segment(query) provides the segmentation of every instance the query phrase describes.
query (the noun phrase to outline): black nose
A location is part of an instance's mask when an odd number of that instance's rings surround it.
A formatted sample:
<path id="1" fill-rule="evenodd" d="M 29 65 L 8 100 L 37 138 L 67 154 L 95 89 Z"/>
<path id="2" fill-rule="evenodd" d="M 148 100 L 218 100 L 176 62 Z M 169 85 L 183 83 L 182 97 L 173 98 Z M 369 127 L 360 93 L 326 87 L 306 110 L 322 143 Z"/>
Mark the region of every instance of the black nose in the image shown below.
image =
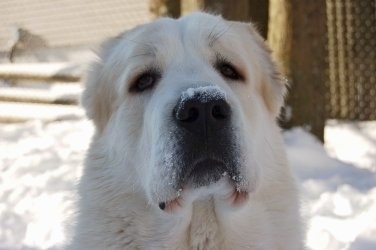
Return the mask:
<path id="1" fill-rule="evenodd" d="M 216 89 L 202 91 L 198 90 L 189 92 L 191 94 L 183 93 L 178 102 L 174 110 L 174 117 L 180 126 L 182 126 L 194 133 L 200 135 L 207 135 L 210 130 L 219 130 L 228 126 L 231 114 L 230 107 L 226 99 L 224 94 Z"/>

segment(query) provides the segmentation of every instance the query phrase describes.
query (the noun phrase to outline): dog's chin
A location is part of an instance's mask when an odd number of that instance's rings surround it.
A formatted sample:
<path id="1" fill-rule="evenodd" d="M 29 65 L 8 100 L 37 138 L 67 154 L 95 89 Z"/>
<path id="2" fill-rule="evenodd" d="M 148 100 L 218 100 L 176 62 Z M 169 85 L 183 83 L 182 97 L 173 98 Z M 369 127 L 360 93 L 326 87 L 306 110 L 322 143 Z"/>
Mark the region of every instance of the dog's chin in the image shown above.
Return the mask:
<path id="1" fill-rule="evenodd" d="M 246 188 L 242 188 L 229 176 L 225 175 L 216 181 L 211 183 L 207 185 L 188 185 L 178 190 L 174 196 L 165 201 L 160 201 L 158 204 L 159 209 L 160 209 L 167 213 L 176 213 L 185 208 L 190 206 L 194 201 L 199 200 L 215 199 L 218 203 L 224 203 L 228 206 L 236 208 L 241 206 L 247 202 L 249 196 L 249 192 Z"/>

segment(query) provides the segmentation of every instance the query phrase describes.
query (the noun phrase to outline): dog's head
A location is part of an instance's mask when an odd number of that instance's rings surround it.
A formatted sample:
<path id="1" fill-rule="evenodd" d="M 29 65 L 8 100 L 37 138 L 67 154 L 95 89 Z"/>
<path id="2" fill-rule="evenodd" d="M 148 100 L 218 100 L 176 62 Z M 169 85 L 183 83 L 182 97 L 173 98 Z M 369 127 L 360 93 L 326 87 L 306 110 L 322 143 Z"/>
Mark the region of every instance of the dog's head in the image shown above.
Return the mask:
<path id="1" fill-rule="evenodd" d="M 100 150 L 100 157 L 106 159 L 107 172 L 112 176 L 115 184 L 130 191 L 144 193 L 150 202 L 164 208 L 169 205 L 180 204 L 179 199 L 195 192 L 226 196 L 234 203 L 245 198 L 249 192 L 255 191 L 268 171 L 267 161 L 273 154 L 273 147 L 267 140 L 277 131 L 275 121 L 283 101 L 285 87 L 270 57 L 268 48 L 251 24 L 227 21 L 218 16 L 201 13 L 196 13 L 176 20 L 165 18 L 138 27 L 111 40 L 104 45 L 98 61 L 92 68 L 83 98 L 83 103 L 89 116 L 96 124 L 96 134 L 94 142 Z"/>

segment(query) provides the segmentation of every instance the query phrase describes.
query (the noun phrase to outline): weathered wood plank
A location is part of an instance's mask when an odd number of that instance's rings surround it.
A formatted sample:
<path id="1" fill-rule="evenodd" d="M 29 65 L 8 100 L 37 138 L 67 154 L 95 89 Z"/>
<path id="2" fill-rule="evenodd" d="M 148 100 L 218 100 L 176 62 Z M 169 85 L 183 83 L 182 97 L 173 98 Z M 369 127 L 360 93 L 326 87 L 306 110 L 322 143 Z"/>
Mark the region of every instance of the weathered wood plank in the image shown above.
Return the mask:
<path id="1" fill-rule="evenodd" d="M 9 80 L 19 80 L 42 81 L 75 82 L 80 81 L 83 70 L 83 66 L 67 63 L 18 63 L 16 64 L 0 64 L 0 79 Z"/>
<path id="2" fill-rule="evenodd" d="M 29 120 L 38 119 L 45 121 L 53 121 L 69 119 L 76 119 L 84 117 L 84 113 L 83 109 L 77 106 L 69 105 L 43 104 L 37 104 L 27 103 L 29 104 L 22 103 L 0 102 L 0 122 L 4 122 L 8 123 L 13 122 L 24 122 Z"/>

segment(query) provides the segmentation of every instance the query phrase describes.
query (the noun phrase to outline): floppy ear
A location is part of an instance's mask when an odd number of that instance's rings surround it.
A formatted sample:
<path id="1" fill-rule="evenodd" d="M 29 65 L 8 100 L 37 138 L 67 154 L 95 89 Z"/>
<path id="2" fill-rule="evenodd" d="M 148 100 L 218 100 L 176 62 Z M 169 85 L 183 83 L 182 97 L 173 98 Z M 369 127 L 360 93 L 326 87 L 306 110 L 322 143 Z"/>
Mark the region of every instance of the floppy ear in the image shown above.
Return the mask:
<path id="1" fill-rule="evenodd" d="M 273 60 L 271 54 L 271 50 L 262 37 L 261 37 L 252 24 L 247 24 L 249 32 L 254 39 L 253 39 L 260 51 L 261 55 L 261 60 L 260 64 L 262 72 L 261 93 L 265 103 L 267 107 L 273 116 L 276 117 L 280 114 L 280 110 L 283 105 L 285 95 L 287 91 L 287 81 L 280 72 L 276 64 Z"/>
<path id="2" fill-rule="evenodd" d="M 108 64 L 108 58 L 114 46 L 114 39 L 113 39 L 106 42 L 102 45 L 98 60 L 92 64 L 88 71 L 85 83 L 85 89 L 81 98 L 81 102 L 86 111 L 87 116 L 92 119 L 96 128 L 96 132 L 100 134 L 102 132 L 111 116 L 113 111 L 116 98 L 116 93 L 114 84 L 115 80 L 115 74 L 110 72 L 111 68 Z"/>

